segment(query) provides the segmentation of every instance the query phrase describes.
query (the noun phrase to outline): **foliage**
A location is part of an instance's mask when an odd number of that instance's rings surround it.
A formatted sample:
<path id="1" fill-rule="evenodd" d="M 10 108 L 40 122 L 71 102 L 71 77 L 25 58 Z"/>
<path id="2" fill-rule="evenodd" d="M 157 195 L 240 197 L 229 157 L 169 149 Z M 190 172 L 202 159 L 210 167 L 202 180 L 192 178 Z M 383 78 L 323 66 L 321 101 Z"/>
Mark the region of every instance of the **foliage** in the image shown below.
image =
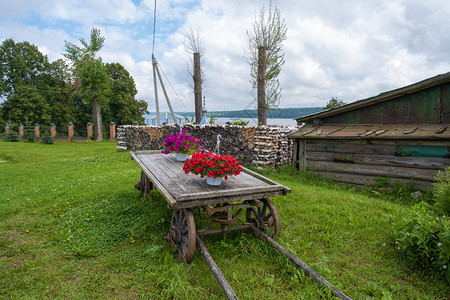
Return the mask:
<path id="1" fill-rule="evenodd" d="M 118 63 L 107 63 L 106 66 L 107 72 L 111 80 L 109 102 L 107 106 L 105 104 L 102 116 L 105 123 L 115 122 L 117 124 L 132 124 L 135 120 L 142 124 L 144 121 L 143 114 L 147 112 L 147 102 L 144 100 L 136 100 L 135 98 L 137 91 L 134 79 L 122 65 Z"/>
<path id="2" fill-rule="evenodd" d="M 191 172 L 197 175 L 199 174 L 203 177 L 206 176 L 215 178 L 220 177 L 224 177 L 225 180 L 227 180 L 227 176 L 233 175 L 238 176 L 243 169 L 240 165 L 242 163 L 235 158 L 229 155 L 216 155 L 211 152 L 205 153 L 194 153 L 191 159 L 187 159 L 183 167 L 186 174 Z"/>
<path id="3" fill-rule="evenodd" d="M 183 115 L 184 119 L 185 119 L 185 123 L 191 124 L 195 123 L 194 122 L 195 115 L 192 115 L 190 119 L 189 118 L 187 115 Z"/>
<path id="4" fill-rule="evenodd" d="M 403 218 L 400 222 L 394 223 L 395 241 L 394 247 L 415 267 L 419 269 L 429 270 L 437 275 L 445 277 L 450 284 L 450 273 L 448 269 L 450 265 L 450 221 L 448 217 L 437 214 L 429 204 L 423 202 L 414 206 L 409 214 Z"/>
<path id="5" fill-rule="evenodd" d="M 133 186 L 140 180 L 141 170 L 126 151 L 117 151 L 117 144 L 112 142 L 92 143 L 70 143 L 56 142 L 51 147 L 38 143 L 7 143 L 0 140 L 0 156 L 4 161 L 0 167 L 7 180 L 0 181 L 0 299 L 40 299 L 44 298 L 87 299 L 141 298 L 152 299 L 224 299 L 222 290 L 198 250 L 189 266 L 175 260 L 170 245 L 164 241 L 164 235 L 170 228 L 170 219 L 173 211 L 167 208 L 167 203 L 156 189 L 144 198 Z M 409 205 L 387 201 L 382 197 L 368 197 L 360 193 L 330 182 L 310 173 L 293 170 L 290 165 L 276 169 L 259 170 L 263 175 L 293 189 L 287 196 L 271 198 L 280 216 L 282 230 L 278 241 L 320 274 L 328 281 L 354 299 L 445 299 L 450 293 L 449 285 L 431 274 L 412 269 L 396 256 L 393 248 L 382 246 L 390 237 L 391 223 L 384 222 L 385 214 L 397 218 L 409 211 Z M 276 250 L 245 229 L 221 234 L 202 236 L 211 255 L 240 299 L 333 299 L 329 289 L 317 283 Z M 209 222 L 200 208 L 195 208 L 194 215 L 197 230 Z"/>
<path id="6" fill-rule="evenodd" d="M 262 122 L 262 125 L 266 125 L 266 109 L 273 109 L 279 105 L 281 94 L 278 77 L 284 62 L 284 54 L 282 51 L 282 43 L 286 39 L 287 27 L 283 20 L 281 20 L 281 13 L 276 6 L 272 12 L 272 3 L 270 2 L 268 10 L 263 4 L 258 17 L 253 24 L 253 30 L 251 33 L 247 31 L 249 52 L 246 57 L 250 67 L 251 82 L 254 89 L 257 88 L 257 94 L 258 112 L 263 111 L 264 117 L 258 113 L 258 123 Z"/>
<path id="7" fill-rule="evenodd" d="M 245 120 L 237 120 L 233 121 L 232 125 L 235 125 L 244 126 L 248 125 L 249 121 Z"/>
<path id="8" fill-rule="evenodd" d="M 444 172 L 439 171 L 436 177 L 436 181 L 434 185 L 434 192 L 435 208 L 438 213 L 443 215 L 450 216 L 450 166 L 447 166 Z"/>
<path id="9" fill-rule="evenodd" d="M 6 141 L 9 142 L 19 142 L 20 140 L 20 138 L 19 133 L 11 128 L 10 128 L 8 133 L 6 135 Z"/>
<path id="10" fill-rule="evenodd" d="M 347 103 L 343 101 L 338 99 L 338 97 L 332 97 L 327 103 L 323 109 L 324 110 L 325 110 L 341 106 L 347 104 Z"/>
<path id="11" fill-rule="evenodd" d="M 187 133 L 186 129 L 182 129 L 178 134 L 172 134 L 168 137 L 164 138 L 163 142 L 164 146 L 162 153 L 167 154 L 173 152 L 177 153 L 192 154 L 196 152 L 203 151 L 202 140 L 201 138 L 197 138 Z"/>
<path id="12" fill-rule="evenodd" d="M 96 53 L 102 49 L 105 38 L 100 35 L 100 30 L 93 28 L 91 31 L 90 41 L 88 44 L 83 38 L 79 39 L 83 47 L 77 46 L 67 41 L 65 42 L 66 52 L 62 54 L 71 61 L 74 67 L 73 73 L 75 78 L 74 86 L 74 90 L 82 95 L 85 100 L 92 104 L 93 108 L 94 131 L 95 141 L 100 141 L 104 138 L 102 132 L 103 130 L 101 112 L 101 104 L 106 104 L 110 93 L 110 78 L 107 72 L 107 68 L 100 57 L 96 57 Z"/>
<path id="13" fill-rule="evenodd" d="M 436 201 L 433 207 L 429 203 L 422 202 L 414 206 L 409 214 L 403 218 L 400 222 L 396 223 L 394 228 L 396 240 L 396 246 L 398 250 L 401 250 L 406 259 L 415 267 L 425 269 L 444 277 L 445 277 L 450 284 L 450 272 L 447 267 L 450 267 L 450 222 L 449 218 L 450 196 L 450 167 L 447 167 L 443 173 L 439 171 L 434 185 L 433 198 Z"/>
<path id="14" fill-rule="evenodd" d="M 26 121 L 24 125 L 24 129 L 22 138 L 24 141 L 33 142 L 37 139 L 37 136 L 35 134 L 34 126 L 32 122 L 30 121 Z"/>
<path id="15" fill-rule="evenodd" d="M 209 123 L 210 125 L 214 125 L 220 115 L 221 114 L 211 114 L 210 117 Z"/>
<path id="16" fill-rule="evenodd" d="M 13 122 L 20 122 L 20 120 L 31 119 L 37 122 L 47 122 L 50 117 L 49 105 L 44 92 L 48 87 L 47 78 L 49 74 L 49 63 L 47 57 L 42 54 L 35 45 L 25 42 L 15 43 L 11 38 L 3 41 L 0 47 L 0 97 L 7 98 L 2 105 L 3 119 L 9 119 Z"/>
<path id="17" fill-rule="evenodd" d="M 42 134 L 41 143 L 46 144 L 54 144 L 54 140 L 48 132 L 45 132 Z"/>

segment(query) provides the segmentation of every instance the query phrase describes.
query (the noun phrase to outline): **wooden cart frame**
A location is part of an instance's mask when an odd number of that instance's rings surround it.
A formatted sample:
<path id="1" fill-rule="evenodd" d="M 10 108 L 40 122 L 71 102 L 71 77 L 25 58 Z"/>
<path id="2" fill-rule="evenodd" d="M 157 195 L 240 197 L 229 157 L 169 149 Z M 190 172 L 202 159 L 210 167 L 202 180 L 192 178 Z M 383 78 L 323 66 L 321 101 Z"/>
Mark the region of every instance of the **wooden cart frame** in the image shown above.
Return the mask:
<path id="1" fill-rule="evenodd" d="M 147 195 L 149 189 L 157 188 L 166 200 L 170 208 L 174 210 L 172 217 L 170 231 L 165 237 L 178 251 L 178 258 L 189 263 L 194 255 L 196 237 L 207 234 L 220 233 L 247 228 L 254 226 L 263 230 L 271 237 L 277 237 L 280 233 L 280 221 L 276 208 L 268 197 L 283 196 L 292 191 L 288 188 L 246 168 L 237 176 L 231 176 L 219 186 L 211 186 L 207 184 L 206 179 L 194 174 L 186 174 L 183 170 L 184 162 L 176 161 L 173 155 L 165 155 L 158 151 L 137 151 L 131 153 L 131 157 L 137 162 L 141 169 L 141 180 L 135 186 Z M 211 220 L 204 229 L 196 229 L 194 218 L 191 209 L 195 207 L 202 207 Z M 221 228 L 215 228 L 214 224 L 219 224 Z"/>
<path id="2" fill-rule="evenodd" d="M 237 299 L 236 295 L 211 257 L 201 238 L 202 235 L 218 233 L 224 234 L 229 231 L 250 228 L 255 235 L 264 240 L 290 259 L 297 267 L 303 270 L 320 283 L 328 286 L 337 297 L 345 300 L 352 299 L 336 288 L 288 250 L 273 239 L 280 235 L 280 221 L 278 212 L 268 197 L 283 196 L 292 191 L 284 186 L 246 168 L 237 176 L 231 176 L 219 186 L 211 186 L 206 183 L 206 179 L 193 174 L 186 174 L 183 170 L 183 162 L 176 161 L 173 155 L 164 155 L 159 151 L 136 151 L 130 153 L 132 158 L 137 162 L 141 169 L 141 179 L 135 186 L 145 195 L 153 188 L 158 189 L 166 200 L 170 208 L 174 210 L 172 215 L 170 229 L 165 238 L 176 251 L 177 258 L 186 263 L 191 263 L 196 247 L 197 247 L 221 286 L 228 299 Z M 191 208 L 201 206 L 209 217 L 210 221 L 203 229 L 196 230 L 195 222 Z M 214 224 L 219 224 L 219 228 L 213 228 Z"/>

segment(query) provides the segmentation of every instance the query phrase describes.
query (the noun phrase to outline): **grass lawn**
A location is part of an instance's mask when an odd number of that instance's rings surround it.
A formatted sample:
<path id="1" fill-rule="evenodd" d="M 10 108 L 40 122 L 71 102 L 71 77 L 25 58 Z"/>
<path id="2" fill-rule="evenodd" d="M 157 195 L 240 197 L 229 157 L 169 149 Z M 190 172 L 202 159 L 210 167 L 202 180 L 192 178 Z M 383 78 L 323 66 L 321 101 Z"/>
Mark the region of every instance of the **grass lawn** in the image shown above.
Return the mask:
<path id="1" fill-rule="evenodd" d="M 173 252 L 163 238 L 170 225 L 171 211 L 158 191 L 152 191 L 145 200 L 133 186 L 140 178 L 140 169 L 127 152 L 117 152 L 114 142 L 90 143 L 56 143 L 52 145 L 37 143 L 8 143 L 0 140 L 0 162 L 0 186 L 0 298 L 12 299 L 27 298 L 59 298 L 82 299 L 90 298 L 199 299 L 225 299 L 220 287 L 198 251 L 191 265 L 187 266 L 173 259 Z M 293 192 L 287 196 L 272 199 L 280 215 L 282 231 L 278 241 L 343 292 L 355 299 L 445 299 L 450 293 L 447 283 L 411 268 L 401 260 L 401 255 L 391 242 L 390 221 L 403 215 L 411 208 L 408 204 L 396 203 L 379 198 L 369 198 L 358 192 L 313 179 L 287 167 L 272 171 L 263 171 L 264 175 L 291 188 Z M 282 255 L 246 230 L 228 233 L 224 240 L 220 234 L 203 237 L 209 251 L 240 299 L 333 299 L 332 294 L 303 272 L 298 270 Z M 205 222 L 200 209 L 193 210 L 197 222 Z"/>

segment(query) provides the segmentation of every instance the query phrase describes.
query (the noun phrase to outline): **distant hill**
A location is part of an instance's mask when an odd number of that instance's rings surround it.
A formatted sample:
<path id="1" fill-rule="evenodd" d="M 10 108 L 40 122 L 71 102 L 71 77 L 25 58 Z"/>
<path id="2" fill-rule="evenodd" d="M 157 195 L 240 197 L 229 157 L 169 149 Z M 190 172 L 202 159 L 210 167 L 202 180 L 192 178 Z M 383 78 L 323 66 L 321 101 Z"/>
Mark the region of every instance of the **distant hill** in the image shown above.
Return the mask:
<path id="1" fill-rule="evenodd" d="M 279 118 L 294 119 L 298 118 L 321 111 L 324 108 L 320 107 L 308 107 L 304 108 L 279 108 L 274 110 L 270 110 L 266 113 L 268 118 Z M 219 117 L 226 118 L 235 118 L 244 119 L 257 118 L 257 112 L 256 108 L 251 110 L 225 111 L 208 111 L 207 115 L 219 114 Z M 186 116 L 190 118 L 194 115 L 194 112 L 175 112 L 176 115 Z M 153 111 L 152 113 L 144 115 L 144 117 L 153 116 L 156 114 Z"/>
<path id="2" fill-rule="evenodd" d="M 267 111 L 267 118 L 288 118 L 293 119 L 315 113 L 322 110 L 322 107 L 309 107 L 307 108 L 281 108 L 273 110 Z M 248 118 L 257 118 L 257 110 L 253 109 L 253 110 L 226 111 L 212 111 L 207 114 L 218 114 L 222 117 L 227 118 L 239 118 L 243 119 Z"/>

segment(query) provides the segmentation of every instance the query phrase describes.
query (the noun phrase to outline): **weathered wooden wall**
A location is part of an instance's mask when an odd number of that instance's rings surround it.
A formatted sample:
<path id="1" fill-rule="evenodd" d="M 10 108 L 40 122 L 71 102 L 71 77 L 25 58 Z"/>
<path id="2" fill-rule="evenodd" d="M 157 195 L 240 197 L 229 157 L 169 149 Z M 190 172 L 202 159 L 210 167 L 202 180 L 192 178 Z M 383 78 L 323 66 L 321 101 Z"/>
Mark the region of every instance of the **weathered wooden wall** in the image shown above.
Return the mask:
<path id="1" fill-rule="evenodd" d="M 303 163 L 305 169 L 333 179 L 338 182 L 358 185 L 373 184 L 376 177 L 388 177 L 392 184 L 396 181 L 405 182 L 414 179 L 418 189 L 424 190 L 432 188 L 433 181 L 438 171 L 446 168 L 450 163 L 450 146 L 448 141 L 442 141 L 394 140 L 367 140 L 319 139 L 296 139 L 294 147 L 294 163 L 301 168 Z"/>
<path id="2" fill-rule="evenodd" d="M 450 124 L 450 82 L 425 89 L 410 94 L 406 94 L 390 100 L 377 103 L 358 109 L 348 111 L 327 117 L 322 118 L 323 124 L 418 124 Z"/>
<path id="3" fill-rule="evenodd" d="M 183 125 L 189 133 L 196 137 L 202 138 L 204 147 L 210 150 L 214 150 L 217 143 L 217 134 L 221 135 L 220 153 L 232 155 L 246 164 L 263 167 L 267 166 L 274 167 L 291 162 L 292 154 L 292 140 L 287 138 L 287 134 L 294 130 L 297 127 L 259 126 L 261 127 L 245 126 L 221 125 L 208 126 L 194 125 Z M 163 140 L 164 138 L 180 131 L 179 125 L 170 124 L 161 126 L 135 126 L 127 125 L 118 127 L 117 132 L 118 150 L 125 149 L 131 150 L 146 149 L 152 149 L 157 150 L 163 148 Z"/>

